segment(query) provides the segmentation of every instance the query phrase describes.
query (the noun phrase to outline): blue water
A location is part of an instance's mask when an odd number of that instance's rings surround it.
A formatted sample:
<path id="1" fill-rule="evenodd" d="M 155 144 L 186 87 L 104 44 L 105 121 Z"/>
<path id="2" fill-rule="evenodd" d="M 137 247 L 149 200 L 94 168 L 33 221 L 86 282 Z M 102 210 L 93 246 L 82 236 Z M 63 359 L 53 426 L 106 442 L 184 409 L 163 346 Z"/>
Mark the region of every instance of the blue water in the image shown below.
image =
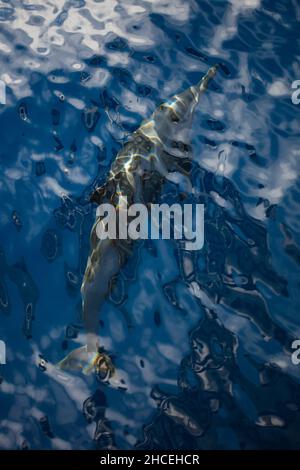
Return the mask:
<path id="1" fill-rule="evenodd" d="M 184 0 L 124 0 L 53 0 L 49 3 L 36 0 L 2 0 L 0 7 L 0 77 L 6 84 L 6 104 L 0 104 L 1 161 L 0 336 L 7 344 L 7 364 L 1 366 L 0 405 L 0 449 L 133 449 L 239 449 L 300 448 L 300 367 L 291 362 L 291 342 L 300 337 L 299 279 L 300 251 L 299 107 L 291 102 L 292 82 L 300 78 L 299 57 L 300 6 L 298 0 Z M 106 385 L 94 376 L 59 372 L 54 365 L 71 350 L 85 341 L 81 315 L 80 287 L 89 250 L 89 235 L 96 212 L 88 197 L 94 187 L 104 182 L 112 160 L 127 138 L 160 102 L 194 84 L 214 63 L 222 63 L 216 80 L 203 98 L 194 117 L 192 132 L 193 158 L 190 177 L 196 200 L 205 204 L 205 247 L 199 252 L 185 252 L 180 242 L 161 240 L 138 243 L 134 256 L 121 274 L 99 317 L 101 344 L 113 355 L 120 381 Z M 177 200 L 180 195 L 176 184 L 167 183 L 161 198 Z"/>

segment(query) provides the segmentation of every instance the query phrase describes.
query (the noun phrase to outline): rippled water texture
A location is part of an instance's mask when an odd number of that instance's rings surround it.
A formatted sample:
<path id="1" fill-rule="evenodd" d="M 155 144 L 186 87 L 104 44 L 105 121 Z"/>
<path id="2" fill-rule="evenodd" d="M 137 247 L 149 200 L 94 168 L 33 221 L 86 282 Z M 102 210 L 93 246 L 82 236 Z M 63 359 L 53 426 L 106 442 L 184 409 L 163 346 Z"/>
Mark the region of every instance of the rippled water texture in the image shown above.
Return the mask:
<path id="1" fill-rule="evenodd" d="M 6 84 L 6 105 L 0 105 L 1 144 L 0 337 L 7 345 L 7 364 L 1 366 L 0 411 L 0 449 L 86 449 L 95 448 L 199 449 L 300 448 L 300 367 L 291 363 L 291 342 L 300 337 L 299 316 L 299 276 L 300 254 L 299 107 L 291 102 L 291 83 L 300 78 L 299 55 L 300 6 L 297 0 L 215 0 L 135 0 L 2 1 L 0 5 L 0 77 Z M 99 319 L 102 344 L 113 356 L 121 381 L 105 385 L 95 377 L 60 372 L 52 365 L 85 340 L 82 324 L 80 287 L 89 250 L 89 235 L 96 211 L 88 199 L 93 188 L 104 181 L 112 160 L 127 138 L 161 101 L 197 82 L 215 62 L 222 63 L 219 74 L 195 113 L 192 131 L 193 160 L 189 174 L 195 200 L 205 204 L 205 246 L 200 252 L 185 252 L 180 242 L 159 240 L 137 244 L 134 256 L 122 271 Z M 182 189 L 168 181 L 160 198 L 176 201 Z"/>

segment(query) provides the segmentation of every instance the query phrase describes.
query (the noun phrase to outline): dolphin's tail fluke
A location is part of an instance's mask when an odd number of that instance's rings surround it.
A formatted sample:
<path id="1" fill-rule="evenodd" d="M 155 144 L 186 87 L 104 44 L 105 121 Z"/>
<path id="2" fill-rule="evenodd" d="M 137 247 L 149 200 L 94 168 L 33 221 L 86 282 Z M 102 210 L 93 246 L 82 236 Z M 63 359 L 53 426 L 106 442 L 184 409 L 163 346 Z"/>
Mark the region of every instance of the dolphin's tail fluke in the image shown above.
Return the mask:
<path id="1" fill-rule="evenodd" d="M 81 372 L 86 375 L 88 375 L 94 372 L 103 380 L 110 378 L 114 374 L 115 370 L 111 358 L 104 351 L 100 350 L 97 352 L 89 352 L 86 345 L 72 351 L 63 359 L 56 366 L 61 369 L 66 371 Z"/>

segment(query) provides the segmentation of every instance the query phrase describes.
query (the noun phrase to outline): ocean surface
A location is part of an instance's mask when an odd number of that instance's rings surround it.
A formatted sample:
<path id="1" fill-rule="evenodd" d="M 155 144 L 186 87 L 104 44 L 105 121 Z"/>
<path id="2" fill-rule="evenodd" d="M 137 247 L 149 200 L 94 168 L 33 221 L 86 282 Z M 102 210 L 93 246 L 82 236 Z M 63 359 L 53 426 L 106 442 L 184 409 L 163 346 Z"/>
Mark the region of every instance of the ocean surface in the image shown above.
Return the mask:
<path id="1" fill-rule="evenodd" d="M 6 364 L 0 366 L 0 449 L 300 449 L 300 365 L 292 364 L 292 341 L 300 337 L 300 221 L 299 217 L 300 191 L 300 107 L 291 102 L 292 82 L 300 78 L 299 28 L 300 8 L 299 0 L 44 0 L 1 0 L 0 5 L 0 77 L 6 88 L 6 104 L 0 104 L 0 339 L 7 344 Z M 194 201 L 205 204 L 205 242 L 202 251 L 186 252 L 179 240 L 138 241 L 134 255 L 122 271 L 99 316 L 100 343 L 112 355 L 120 379 L 105 384 L 100 377 L 59 371 L 54 365 L 71 350 L 85 343 L 80 289 L 89 251 L 89 236 L 97 208 L 88 201 L 93 189 L 104 182 L 110 165 L 127 138 L 160 103 L 197 82 L 215 62 L 220 64 L 219 73 L 199 104 L 193 120 L 190 178 Z M 169 180 L 164 187 L 161 199 L 177 201 L 182 190 Z"/>

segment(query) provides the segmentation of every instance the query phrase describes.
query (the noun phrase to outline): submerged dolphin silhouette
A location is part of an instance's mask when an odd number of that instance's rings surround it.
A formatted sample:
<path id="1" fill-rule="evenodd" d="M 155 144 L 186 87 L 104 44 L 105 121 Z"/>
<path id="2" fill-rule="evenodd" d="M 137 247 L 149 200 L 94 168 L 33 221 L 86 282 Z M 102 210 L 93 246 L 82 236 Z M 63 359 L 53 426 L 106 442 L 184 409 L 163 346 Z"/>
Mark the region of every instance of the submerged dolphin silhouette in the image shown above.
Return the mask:
<path id="1" fill-rule="evenodd" d="M 90 200 L 99 204 L 105 200 L 109 200 L 117 209 L 117 214 L 126 195 L 128 204 L 139 203 L 148 204 L 153 202 L 170 172 L 178 171 L 184 174 L 184 164 L 189 154 L 188 136 L 194 111 L 202 95 L 217 72 L 217 66 L 212 66 L 197 85 L 192 86 L 159 106 L 148 120 L 143 121 L 140 127 L 134 132 L 129 140 L 119 152 L 112 165 L 105 185 L 95 190 Z M 88 261 L 81 289 L 83 304 L 83 316 L 87 337 L 87 345 L 72 351 L 57 365 L 61 368 L 67 370 L 81 370 L 85 373 L 91 372 L 94 368 L 99 373 L 109 374 L 113 373 L 114 369 L 110 358 L 99 348 L 98 321 L 99 310 L 109 292 L 111 282 L 126 262 L 132 251 L 133 240 L 129 239 L 103 240 L 97 239 L 96 228 L 100 218 L 97 218 L 91 232 L 91 251 Z"/>

